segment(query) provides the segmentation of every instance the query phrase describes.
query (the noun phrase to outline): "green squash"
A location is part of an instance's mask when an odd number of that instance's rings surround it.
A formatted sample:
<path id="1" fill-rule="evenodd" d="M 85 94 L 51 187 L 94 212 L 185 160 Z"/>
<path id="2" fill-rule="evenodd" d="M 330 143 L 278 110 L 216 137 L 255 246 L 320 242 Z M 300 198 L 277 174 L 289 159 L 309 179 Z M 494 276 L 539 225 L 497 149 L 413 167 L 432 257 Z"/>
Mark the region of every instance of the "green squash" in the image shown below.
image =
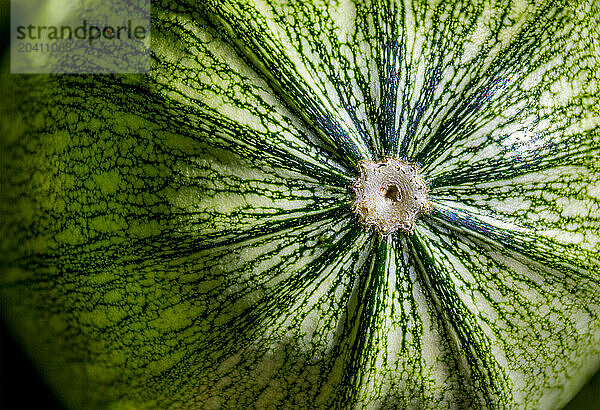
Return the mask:
<path id="1" fill-rule="evenodd" d="M 545 409 L 563 407 L 600 366 L 600 11 L 594 0 L 553 1 L 219 0 L 153 2 L 152 71 L 146 75 L 9 75 L 5 57 L 0 82 L 0 149 L 2 166 L 0 292 L 5 318 L 65 404 L 72 408 L 512 408 Z M 434 211 L 418 218 L 414 234 L 399 232 L 384 236 L 362 224 L 350 207 L 359 160 L 379 160 L 387 155 L 419 164 Z"/>

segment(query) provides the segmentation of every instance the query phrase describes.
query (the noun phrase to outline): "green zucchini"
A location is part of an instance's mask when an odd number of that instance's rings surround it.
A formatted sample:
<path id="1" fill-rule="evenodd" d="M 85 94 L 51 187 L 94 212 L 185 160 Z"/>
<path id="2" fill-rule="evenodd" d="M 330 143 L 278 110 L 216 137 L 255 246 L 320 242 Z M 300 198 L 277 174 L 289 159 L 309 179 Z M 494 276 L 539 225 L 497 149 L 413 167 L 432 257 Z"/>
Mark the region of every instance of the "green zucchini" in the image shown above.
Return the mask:
<path id="1" fill-rule="evenodd" d="M 5 57 L 0 82 L 0 145 L 2 176 L 0 243 L 0 293 L 4 317 L 66 406 L 73 408 L 509 408 L 546 409 L 563 407 L 600 367 L 600 11 L 594 0 L 554 1 L 227 0 L 153 2 L 151 73 L 143 75 L 10 75 Z M 352 210 L 359 161 L 377 161 L 388 156 L 419 165 L 433 209 L 417 218 L 414 231 L 383 234 L 364 224 Z"/>

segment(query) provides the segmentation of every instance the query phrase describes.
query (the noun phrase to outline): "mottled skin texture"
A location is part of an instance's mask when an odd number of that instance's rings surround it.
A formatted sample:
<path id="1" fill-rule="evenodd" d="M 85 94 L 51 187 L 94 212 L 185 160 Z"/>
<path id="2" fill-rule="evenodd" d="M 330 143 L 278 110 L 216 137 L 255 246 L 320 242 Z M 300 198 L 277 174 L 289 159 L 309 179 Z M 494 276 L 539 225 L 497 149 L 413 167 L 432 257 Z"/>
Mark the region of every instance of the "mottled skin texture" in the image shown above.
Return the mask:
<path id="1" fill-rule="evenodd" d="M 600 357 L 600 152 L 599 14 L 595 2 L 498 2 L 292 1 L 164 1 L 153 2 L 152 71 L 148 75 L 10 76 L 5 58 L 0 81 L 1 224 L 0 239 L 0 293 L 7 321 L 68 407 L 316 408 L 557 408 L 567 402 L 599 365 Z M 351 186 L 360 160 L 378 160 L 388 155 L 420 163 L 423 177 L 431 186 L 432 214 L 417 221 L 414 235 L 381 235 L 364 229 L 351 210 Z"/>

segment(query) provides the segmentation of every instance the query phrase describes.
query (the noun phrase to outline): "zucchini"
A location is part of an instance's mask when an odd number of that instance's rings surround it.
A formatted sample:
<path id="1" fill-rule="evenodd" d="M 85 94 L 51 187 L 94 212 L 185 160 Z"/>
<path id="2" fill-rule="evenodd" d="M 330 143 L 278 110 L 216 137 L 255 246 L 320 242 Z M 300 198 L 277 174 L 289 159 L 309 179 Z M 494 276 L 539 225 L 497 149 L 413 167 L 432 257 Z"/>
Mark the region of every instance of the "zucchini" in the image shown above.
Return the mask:
<path id="1" fill-rule="evenodd" d="M 1 172 L 0 293 L 5 319 L 65 404 L 72 408 L 521 408 L 552 409 L 565 405 L 600 366 L 600 16 L 595 1 L 498 1 L 229 0 L 175 1 L 153 3 L 151 72 L 145 75 L 8 75 L 8 57 L 2 65 L 0 116 Z M 387 156 L 419 167 L 429 200 L 411 228 L 383 235 L 352 212 L 360 161 L 379 161 Z"/>

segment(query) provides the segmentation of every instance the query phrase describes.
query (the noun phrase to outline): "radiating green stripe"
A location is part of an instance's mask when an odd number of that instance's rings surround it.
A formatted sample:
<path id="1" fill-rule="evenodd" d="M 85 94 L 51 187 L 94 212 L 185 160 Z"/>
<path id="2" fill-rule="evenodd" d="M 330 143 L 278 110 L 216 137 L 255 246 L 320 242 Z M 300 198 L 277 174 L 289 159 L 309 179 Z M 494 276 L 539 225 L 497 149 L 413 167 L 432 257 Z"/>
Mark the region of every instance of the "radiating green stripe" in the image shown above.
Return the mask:
<path id="1" fill-rule="evenodd" d="M 272 3 L 215 2 L 209 1 L 206 8 L 219 31 L 224 29 L 242 55 L 250 61 L 274 86 L 280 96 L 311 125 L 318 135 L 333 146 L 340 155 L 340 160 L 346 165 L 352 165 L 362 158 L 374 158 L 374 150 L 364 128 L 368 125 L 365 107 L 362 102 L 363 97 L 357 83 L 357 78 L 370 70 L 368 56 L 362 54 L 358 57 L 353 47 L 359 39 L 353 38 L 353 18 L 356 14 L 356 4 L 350 0 L 338 5 L 319 4 L 308 2 Z M 365 41 L 364 46 L 369 47 Z"/>
<path id="2" fill-rule="evenodd" d="M 555 408 L 564 403 L 599 365 L 598 191 L 599 101 L 598 15 L 593 2 L 458 1 L 454 2 L 373 0 L 299 0 L 153 3 L 152 72 L 145 76 L 2 76 L 0 115 L 2 200 L 0 291 L 7 318 L 70 406 L 153 408 L 175 407 L 342 408 L 438 407 Z M 351 215 L 349 189 L 356 160 L 392 154 L 420 161 L 437 209 L 419 220 L 415 237 L 397 235 L 381 239 Z"/>
<path id="3" fill-rule="evenodd" d="M 413 240 L 413 251 L 423 273 L 424 280 L 448 326 L 448 332 L 455 341 L 455 354 L 461 357 L 465 377 L 470 385 L 472 397 L 478 402 L 478 406 L 489 408 L 502 408 L 510 405 L 514 399 L 506 372 L 496 356 L 497 352 L 493 351 L 489 338 L 484 329 L 476 324 L 476 318 L 461 299 L 460 294 L 455 287 L 456 283 L 448 270 L 457 260 L 447 259 L 445 255 L 437 250 L 438 245 L 435 236 L 429 233 L 425 236 L 419 233 L 426 230 L 421 228 Z M 441 263 L 445 268 L 437 268 Z"/>
<path id="4" fill-rule="evenodd" d="M 440 309 L 448 315 L 458 317 L 447 322 L 456 326 L 457 341 L 475 374 L 480 371 L 489 372 L 492 381 L 481 386 L 489 404 L 498 407 L 527 407 L 558 408 L 570 399 L 554 386 L 577 386 L 582 382 L 573 376 L 593 371 L 599 352 L 600 336 L 594 327 L 587 326 L 600 318 L 600 295 L 597 291 L 598 282 L 558 271 L 547 265 L 530 260 L 502 245 L 486 243 L 480 239 L 459 233 L 435 223 L 419 226 L 415 241 L 425 266 L 431 288 L 440 302 Z M 503 382 L 504 395 L 486 390 L 499 381 Z M 483 365 L 478 361 L 490 361 Z"/>
<path id="5" fill-rule="evenodd" d="M 467 407 L 473 407 L 472 388 L 461 370 L 454 341 L 446 328 L 444 313 L 439 310 L 409 250 L 407 239 L 390 236 L 380 240 L 361 276 L 359 304 L 363 307 L 357 325 L 357 334 L 352 357 L 346 368 L 346 380 L 353 385 L 353 389 L 340 399 L 340 407 L 345 403 L 355 403 L 356 407 L 379 408 L 423 408 L 434 402 L 440 408 L 452 407 L 455 402 Z"/>
<path id="6" fill-rule="evenodd" d="M 177 14 L 169 16 L 168 23 L 155 30 L 154 37 L 156 44 L 153 55 L 157 74 L 151 86 L 155 93 L 165 98 L 164 107 L 176 117 L 181 116 L 187 120 L 187 126 L 198 130 L 196 137 L 214 147 L 234 151 L 257 161 L 268 161 L 278 167 L 292 167 L 301 172 L 311 173 L 321 179 L 347 182 L 346 169 L 338 165 L 333 154 L 324 150 L 324 144 L 312 135 L 312 131 L 306 128 L 301 119 L 295 115 L 273 95 L 271 85 L 266 82 L 246 63 L 237 57 L 236 52 L 201 18 L 192 21 L 187 17 Z M 186 68 L 174 71 L 173 67 L 182 65 Z"/>
<path id="7" fill-rule="evenodd" d="M 559 269 L 576 270 L 597 281 L 600 270 L 600 221 L 598 217 L 600 206 L 600 195 L 596 187 L 600 184 L 597 170 L 593 167 L 561 166 L 541 172 L 532 172 L 518 177 L 496 181 L 465 184 L 452 187 L 435 189 L 433 198 L 437 211 L 436 216 L 465 230 L 485 236 L 534 259 Z"/>
<path id="8" fill-rule="evenodd" d="M 554 2 L 538 2 L 534 9 L 526 10 L 513 26 L 503 26 L 497 34 L 497 42 L 492 38 L 487 46 L 469 64 L 473 72 L 464 91 L 449 90 L 442 94 L 451 96 L 449 103 L 440 105 L 447 114 L 431 120 L 437 128 L 418 138 L 417 159 L 422 162 L 431 183 L 436 186 L 453 185 L 473 181 L 484 182 L 546 169 L 558 163 L 564 165 L 579 164 L 588 165 L 598 155 L 597 148 L 600 143 L 600 76 L 600 57 L 597 52 L 598 46 L 598 14 L 592 12 L 595 2 L 559 5 Z M 513 39 L 500 46 L 500 39 Z"/>

